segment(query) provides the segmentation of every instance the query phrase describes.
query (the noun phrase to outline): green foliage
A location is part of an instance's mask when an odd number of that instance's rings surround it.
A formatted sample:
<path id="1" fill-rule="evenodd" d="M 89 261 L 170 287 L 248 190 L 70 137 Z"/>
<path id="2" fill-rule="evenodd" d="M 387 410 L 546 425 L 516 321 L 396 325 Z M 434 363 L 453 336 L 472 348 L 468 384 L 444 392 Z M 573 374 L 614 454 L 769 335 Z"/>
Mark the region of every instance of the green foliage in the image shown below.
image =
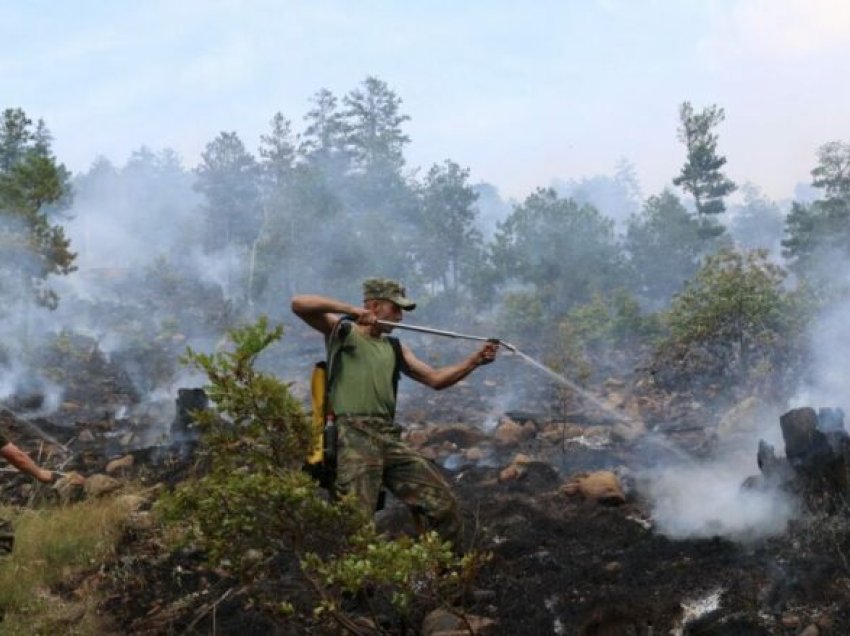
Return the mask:
<path id="1" fill-rule="evenodd" d="M 777 203 L 765 197 L 759 188 L 751 184 L 744 184 L 741 189 L 744 197 L 743 205 L 737 206 L 735 215 L 730 224 L 729 230 L 738 245 L 746 249 L 754 249 L 765 248 L 777 252 L 783 237 L 785 216 Z"/>
<path id="2" fill-rule="evenodd" d="M 366 526 L 352 538 L 348 553 L 340 558 L 327 561 L 314 554 L 307 555 L 303 565 L 309 573 L 341 593 L 354 594 L 366 589 L 370 590 L 370 605 L 375 608 L 381 605 L 389 605 L 402 616 L 408 617 L 415 600 L 427 599 L 431 605 L 437 605 L 457 594 L 460 588 L 470 582 L 470 576 L 487 558 L 475 552 L 459 559 L 449 545 L 433 532 L 426 533 L 417 539 L 401 538 L 395 541 L 382 540 L 375 534 L 373 526 Z M 322 613 L 335 607 L 335 599 L 326 597 L 315 610 Z"/>
<path id="3" fill-rule="evenodd" d="M 508 341 L 525 342 L 530 342 L 538 339 L 547 325 L 543 302 L 539 294 L 535 291 L 514 291 L 505 293 L 502 298 L 502 307 L 497 319 L 497 329 Z"/>
<path id="4" fill-rule="evenodd" d="M 0 267 L 6 275 L 5 285 L 21 288 L 23 295 L 34 297 L 38 303 L 53 309 L 58 305 L 58 295 L 45 284 L 49 275 L 65 275 L 77 269 L 73 263 L 76 256 L 70 249 L 70 242 L 61 226 L 51 222 L 51 217 L 69 204 L 71 196 L 68 171 L 52 155 L 50 134 L 41 120 L 33 130 L 32 122 L 20 108 L 4 110 L 0 124 L 0 258 Z"/>
<path id="5" fill-rule="evenodd" d="M 412 604 L 433 604 L 445 599 L 448 588 L 467 581 L 476 558 L 458 559 L 447 544 L 428 534 L 418 539 L 389 540 L 379 535 L 352 500 L 333 502 L 301 468 L 310 442 L 311 425 L 286 384 L 253 368 L 259 355 L 282 336 L 282 327 L 271 329 L 263 316 L 256 323 L 230 331 L 232 349 L 206 354 L 188 350 L 185 361 L 204 371 L 209 379 L 208 393 L 221 415 L 208 412 L 197 414 L 203 434 L 206 472 L 162 498 L 157 508 L 166 519 L 186 527 L 189 537 L 207 551 L 212 561 L 243 576 L 254 600 L 282 618 L 333 620 L 345 628 L 355 630 L 350 618 L 343 610 L 343 594 L 370 587 L 393 608 L 402 615 L 410 613 Z M 301 577 L 301 584 L 293 592 L 292 577 Z"/>
<path id="6" fill-rule="evenodd" d="M 692 105 L 685 101 L 680 107 L 680 127 L 678 132 L 680 141 L 686 145 L 687 159 L 681 170 L 680 175 L 673 180 L 674 185 L 680 186 L 694 197 L 698 216 L 717 214 L 725 210 L 723 198 L 735 190 L 735 184 L 722 173 L 721 168 L 726 164 L 726 158 L 717 154 L 717 134 L 712 130 L 725 119 L 724 110 L 716 105 L 709 106 L 700 113 L 695 113 Z M 722 232 L 722 227 L 713 227 L 705 225 L 706 235 L 716 235 Z"/>
<path id="7" fill-rule="evenodd" d="M 256 238 L 259 232 L 261 217 L 259 201 L 258 168 L 255 158 L 246 149 L 242 141 L 235 132 L 221 132 L 217 138 L 208 144 L 202 154 L 202 160 L 196 171 L 197 175 L 196 190 L 205 197 L 204 215 L 206 223 L 204 247 L 210 252 L 238 246 L 246 246 Z"/>
<path id="8" fill-rule="evenodd" d="M 784 289 L 785 272 L 771 261 L 766 250 L 746 252 L 722 250 L 708 258 L 695 277 L 675 299 L 667 317 L 670 335 L 659 347 L 659 355 L 672 359 L 675 376 L 684 381 L 703 375 L 707 381 L 716 381 L 727 387 L 752 388 L 754 382 L 765 380 L 776 390 L 782 390 L 786 385 L 783 380 L 791 381 L 802 361 L 803 333 L 808 316 L 802 293 Z"/>
<path id="9" fill-rule="evenodd" d="M 548 352 L 544 359 L 547 366 L 557 372 L 565 375 L 582 385 L 586 384 L 592 377 L 594 368 L 592 362 L 589 358 L 587 348 L 575 324 L 566 318 L 558 322 L 554 343 L 547 348 Z M 569 402 L 574 396 L 572 390 L 567 387 L 557 387 L 562 400 Z"/>
<path id="10" fill-rule="evenodd" d="M 516 281 L 534 285 L 548 315 L 556 315 L 590 299 L 595 292 L 604 292 L 618 286 L 623 274 L 623 261 L 614 237 L 613 222 L 605 218 L 594 208 L 587 205 L 579 206 L 572 200 L 559 198 L 553 189 L 540 189 L 528 197 L 499 227 L 492 250 L 493 262 L 503 281 Z"/>
<path id="11" fill-rule="evenodd" d="M 370 75 L 363 82 L 361 88 L 353 89 L 343 100 L 346 108 L 343 114 L 345 122 L 345 139 L 346 147 L 352 158 L 354 166 L 360 171 L 368 173 L 399 170 L 404 165 L 403 148 L 410 140 L 400 126 L 411 118 L 399 112 L 402 100 L 383 81 Z"/>
<path id="12" fill-rule="evenodd" d="M 567 316 L 569 321 L 574 325 L 578 336 L 588 349 L 597 352 L 609 348 L 631 348 L 638 340 L 648 341 L 660 335 L 662 329 L 658 316 L 653 314 L 644 316 L 637 301 L 622 288 L 609 296 L 595 295 L 589 303 L 574 308 Z"/>
<path id="13" fill-rule="evenodd" d="M 434 165 L 428 172 L 420 191 L 420 212 L 421 217 L 419 239 L 414 245 L 420 266 L 427 279 L 438 283 L 443 290 L 455 292 L 461 287 L 462 281 L 468 281 L 470 277 L 467 271 L 480 262 L 482 238 L 474 224 L 477 211 L 474 206 L 477 195 L 468 183 L 469 169 L 463 169 L 456 163 L 447 160 L 443 165 Z"/>
<path id="14" fill-rule="evenodd" d="M 834 274 L 836 260 L 843 261 L 850 253 L 850 144 L 835 141 L 824 145 L 818 151 L 819 164 L 812 170 L 813 185 L 823 190 L 824 197 L 807 205 L 795 201 L 786 220 L 786 239 L 782 241 L 785 256 L 790 259 L 792 269 L 807 279 L 815 289 L 826 294 L 836 294 L 836 286 L 843 284 Z"/>
<path id="15" fill-rule="evenodd" d="M 823 189 L 826 199 L 837 199 L 850 200 L 850 144 L 839 141 L 834 141 L 825 144 L 818 149 L 818 165 L 812 170 L 813 186 Z"/>
<path id="16" fill-rule="evenodd" d="M 688 211 L 674 193 L 666 189 L 660 195 L 652 196 L 646 201 L 639 215 L 632 216 L 628 222 L 625 244 L 636 281 L 637 293 L 653 305 L 665 307 L 673 295 L 680 291 L 685 281 L 691 278 L 698 268 L 700 255 L 704 247 L 698 220 Z"/>
<path id="17" fill-rule="evenodd" d="M 311 164 L 329 172 L 339 172 L 334 170 L 334 165 L 345 162 L 345 136 L 346 126 L 342 114 L 338 110 L 338 100 L 328 89 L 320 89 L 311 99 L 315 107 L 305 115 L 305 119 L 308 123 L 304 131 L 303 138 L 299 151 Z"/>
<path id="18" fill-rule="evenodd" d="M 595 376 L 622 373 L 624 369 L 632 368 L 640 353 L 653 344 L 662 335 L 663 327 L 658 314 L 643 314 L 637 301 L 627 291 L 620 289 L 608 296 L 596 294 L 589 303 L 575 307 L 558 322 L 557 340 L 550 352 L 554 352 L 550 365 L 569 374 L 583 383 Z"/>
<path id="19" fill-rule="evenodd" d="M 404 165 L 403 149 L 409 140 L 402 127 L 410 118 L 401 112 L 401 99 L 380 79 L 368 77 L 339 101 L 329 90 L 320 90 L 313 98 L 313 108 L 306 114 L 306 128 L 301 136 L 293 133 L 290 122 L 278 114 L 273 118 L 271 133 L 262 137 L 259 151 L 263 224 L 257 240 L 252 247 L 249 281 L 250 300 L 277 306 L 280 296 L 292 294 L 297 289 L 321 284 L 326 291 L 347 289 L 352 279 L 383 275 L 405 279 L 411 286 L 414 282 L 415 236 L 422 227 L 418 187 L 402 172 Z"/>
<path id="20" fill-rule="evenodd" d="M 15 546 L 12 554 L 5 558 L 0 569 L 0 605 L 3 609 L 3 634 L 17 635 L 42 634 L 78 634 L 82 636 L 100 634 L 106 629 L 94 598 L 64 598 L 48 592 L 51 588 L 84 578 L 85 574 L 113 556 L 122 537 L 125 523 L 130 512 L 126 498 L 101 498 L 67 506 L 25 510 L 14 513 L 9 509 L 1 511 L 4 519 L 14 518 L 15 532 Z"/>
<path id="21" fill-rule="evenodd" d="M 214 466 L 222 466 L 228 469 L 244 466 L 246 458 L 250 460 L 247 465 L 266 467 L 274 471 L 293 467 L 298 468 L 306 455 L 310 437 L 310 425 L 298 402 L 290 393 L 286 385 L 273 376 L 256 371 L 253 366 L 261 352 L 282 336 L 283 329 L 280 325 L 269 331 L 267 319 L 262 316 L 255 324 L 228 331 L 234 349 L 211 354 L 199 353 L 188 348 L 185 361 L 206 373 L 210 383 L 207 391 L 210 398 L 229 419 L 227 425 L 209 413 L 202 414 L 201 424 L 210 439 Z M 231 443 L 243 452 L 231 453 Z"/>

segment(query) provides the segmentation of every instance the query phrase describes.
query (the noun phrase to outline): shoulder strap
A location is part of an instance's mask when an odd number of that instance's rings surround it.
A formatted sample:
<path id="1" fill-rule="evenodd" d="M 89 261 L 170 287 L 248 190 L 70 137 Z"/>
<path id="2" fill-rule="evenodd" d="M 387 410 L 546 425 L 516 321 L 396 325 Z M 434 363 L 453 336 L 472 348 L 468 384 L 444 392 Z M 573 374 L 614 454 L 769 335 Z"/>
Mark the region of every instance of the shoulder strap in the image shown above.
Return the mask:
<path id="1" fill-rule="evenodd" d="M 398 338 L 391 336 L 387 336 L 388 341 L 392 347 L 395 357 L 395 364 L 392 377 L 393 389 L 394 394 L 397 394 L 397 390 L 398 384 L 402 371 L 406 372 L 408 371 L 408 367 L 403 355 L 401 344 Z"/>
<path id="2" fill-rule="evenodd" d="M 327 377 L 327 390 L 329 391 L 334 378 L 338 375 L 339 368 L 341 361 L 341 354 L 344 344 L 344 342 L 351 330 L 353 317 L 348 315 L 343 315 L 338 321 L 328 336 Z"/>

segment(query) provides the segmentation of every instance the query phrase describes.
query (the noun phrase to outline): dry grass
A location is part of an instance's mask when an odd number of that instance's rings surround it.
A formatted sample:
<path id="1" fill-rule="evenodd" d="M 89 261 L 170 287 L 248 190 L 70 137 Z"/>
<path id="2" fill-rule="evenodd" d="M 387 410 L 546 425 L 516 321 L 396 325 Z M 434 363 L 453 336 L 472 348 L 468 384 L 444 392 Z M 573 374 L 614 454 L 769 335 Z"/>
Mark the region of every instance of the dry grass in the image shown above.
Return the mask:
<path id="1" fill-rule="evenodd" d="M 14 553 L 0 562 L 0 610 L 3 614 L 0 634 L 104 634 L 110 631 L 96 616 L 95 601 L 90 594 L 65 594 L 63 598 L 51 590 L 61 583 L 68 583 L 70 589 L 77 589 L 88 571 L 94 574 L 102 562 L 114 552 L 129 511 L 128 506 L 122 498 L 107 498 L 60 507 L 23 511 L 16 514 L 13 510 L 0 508 L 0 513 L 14 520 L 16 533 Z"/>

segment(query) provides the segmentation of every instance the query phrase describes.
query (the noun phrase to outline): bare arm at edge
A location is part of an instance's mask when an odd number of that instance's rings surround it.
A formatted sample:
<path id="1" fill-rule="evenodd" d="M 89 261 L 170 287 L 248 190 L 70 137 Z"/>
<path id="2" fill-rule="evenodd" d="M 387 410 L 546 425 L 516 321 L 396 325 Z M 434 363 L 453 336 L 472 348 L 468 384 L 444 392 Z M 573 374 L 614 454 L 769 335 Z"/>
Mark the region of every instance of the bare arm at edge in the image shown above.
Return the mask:
<path id="1" fill-rule="evenodd" d="M 492 362 L 495 358 L 499 344 L 488 342 L 472 355 L 466 359 L 455 364 L 442 367 L 436 369 L 417 358 L 409 347 L 402 345 L 402 353 L 407 366 L 406 374 L 413 379 L 432 388 L 439 390 L 452 386 L 467 376 L 480 366 Z"/>
<path id="2" fill-rule="evenodd" d="M 362 314 L 370 312 L 362 307 L 357 307 L 348 303 L 325 296 L 303 294 L 292 297 L 291 308 L 296 315 L 313 328 L 326 335 L 330 333 L 342 314 L 349 314 L 360 318 Z"/>
<path id="3" fill-rule="evenodd" d="M 34 462 L 30 456 L 13 443 L 10 442 L 0 448 L 0 455 L 19 470 L 23 472 L 27 473 L 43 483 L 50 483 L 53 479 L 53 472 L 40 467 Z"/>

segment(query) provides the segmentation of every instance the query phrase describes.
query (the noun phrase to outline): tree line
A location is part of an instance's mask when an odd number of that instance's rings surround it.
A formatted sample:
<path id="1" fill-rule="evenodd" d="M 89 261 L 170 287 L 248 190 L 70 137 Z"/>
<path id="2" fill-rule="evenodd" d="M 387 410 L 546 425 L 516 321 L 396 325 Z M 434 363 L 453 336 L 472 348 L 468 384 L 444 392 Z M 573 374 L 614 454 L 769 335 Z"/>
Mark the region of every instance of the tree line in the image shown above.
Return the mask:
<path id="1" fill-rule="evenodd" d="M 835 259 L 847 257 L 850 228 L 850 144 L 834 141 L 821 146 L 811 176 L 820 197 L 812 202 L 795 201 L 787 216 L 751 186 L 742 187 L 744 200 L 727 226 L 722 221 L 729 196 L 737 187 L 724 173 L 726 159 L 719 151 L 718 127 L 726 113 L 715 104 L 698 111 L 687 101 L 680 107 L 678 135 L 686 153 L 682 168 L 669 187 L 644 199 L 621 228 L 592 204 L 565 195 L 553 187 L 540 187 L 516 204 L 486 238 L 479 221 L 479 188 L 470 183 L 470 171 L 449 158 L 424 170 L 410 169 L 405 160 L 408 115 L 402 111 L 402 99 L 381 80 L 371 76 L 341 98 L 324 88 L 316 93 L 299 129 L 282 113 L 274 114 L 254 153 L 234 130 L 222 132 L 206 145 L 199 164 L 189 173 L 173 151 L 138 150 L 122 169 L 102 158 L 75 180 L 53 154 L 50 134 L 44 122 L 33 123 L 21 109 L 7 108 L 0 123 L 0 200 L 4 286 L 17 285 L 43 304 L 54 307 L 59 298 L 46 285 L 50 276 L 71 273 L 76 259 L 63 228 L 74 193 L 80 201 L 96 201 L 98 194 L 122 192 L 140 224 L 161 225 L 162 214 L 172 215 L 175 236 L 167 252 L 160 242 L 151 246 L 150 262 L 166 253 L 174 261 L 193 250 L 223 263 L 225 293 L 235 304 L 253 313 L 280 312 L 281 303 L 297 290 L 353 295 L 361 278 L 377 275 L 403 279 L 428 315 L 471 320 L 485 310 L 498 309 L 504 327 L 533 334 L 570 318 L 582 334 L 581 318 L 603 310 L 613 325 L 629 314 L 636 333 L 648 332 L 646 316 L 681 308 L 693 287 L 713 279 L 700 268 L 731 268 L 745 274 L 782 266 L 824 297 L 834 297 L 839 282 L 833 277 Z M 784 270 L 771 279 L 778 294 L 787 293 Z M 663 332 L 671 337 L 675 320 L 665 318 Z M 774 250 L 755 257 L 744 252 L 760 247 Z"/>

